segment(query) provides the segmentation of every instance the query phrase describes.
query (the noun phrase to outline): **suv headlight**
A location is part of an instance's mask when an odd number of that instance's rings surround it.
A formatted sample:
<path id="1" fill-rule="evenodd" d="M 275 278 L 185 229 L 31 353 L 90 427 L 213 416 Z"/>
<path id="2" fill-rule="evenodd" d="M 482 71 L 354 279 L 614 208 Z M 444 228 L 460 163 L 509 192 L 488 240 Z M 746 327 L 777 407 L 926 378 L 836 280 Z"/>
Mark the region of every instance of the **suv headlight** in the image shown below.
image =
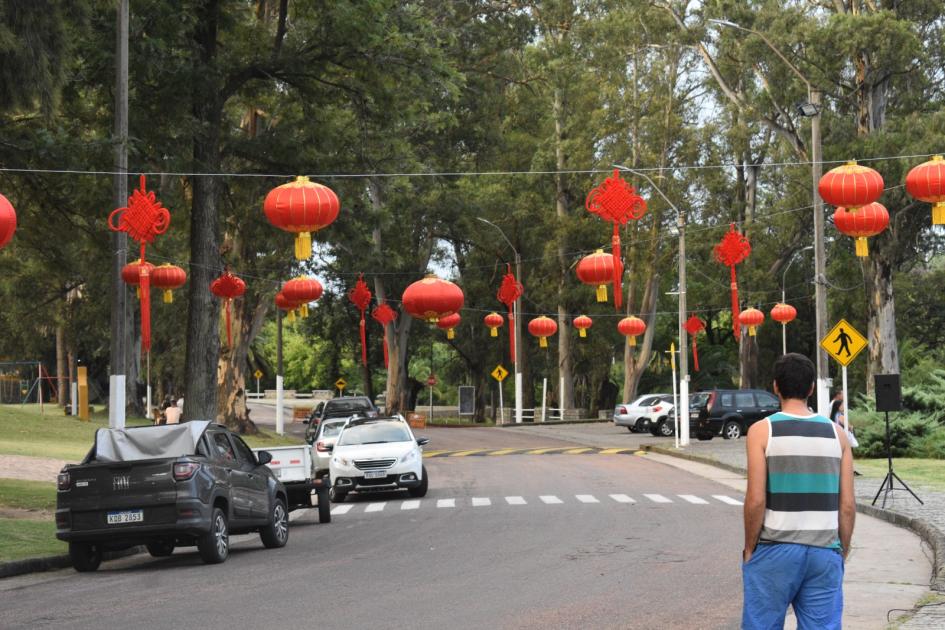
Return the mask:
<path id="1" fill-rule="evenodd" d="M 414 449 L 412 449 L 400 458 L 401 463 L 408 463 L 414 461 L 417 457 L 417 451 Z"/>
<path id="2" fill-rule="evenodd" d="M 335 456 L 331 461 L 337 465 L 345 466 L 346 467 L 350 466 L 350 462 L 347 458 Z"/>

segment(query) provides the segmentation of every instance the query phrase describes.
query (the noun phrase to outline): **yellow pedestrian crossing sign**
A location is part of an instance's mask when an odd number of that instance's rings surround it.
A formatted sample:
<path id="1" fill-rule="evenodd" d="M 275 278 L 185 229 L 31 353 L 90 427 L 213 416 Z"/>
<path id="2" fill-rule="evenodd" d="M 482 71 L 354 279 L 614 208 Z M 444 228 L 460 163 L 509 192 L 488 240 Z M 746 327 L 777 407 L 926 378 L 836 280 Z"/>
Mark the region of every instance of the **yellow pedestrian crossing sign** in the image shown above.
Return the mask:
<path id="1" fill-rule="evenodd" d="M 820 342 L 820 346 L 833 358 L 843 366 L 848 366 L 859 353 L 868 345 L 867 339 L 845 320 L 841 319 L 827 334 Z"/>
<path id="2" fill-rule="evenodd" d="M 262 378 L 263 374 L 263 372 L 261 370 L 257 369 L 254 374 L 255 379 L 258 380 Z"/>
<path id="3" fill-rule="evenodd" d="M 346 380 L 340 377 L 336 380 L 335 384 L 336 388 L 343 391 L 345 388 L 347 384 Z"/>
<path id="4" fill-rule="evenodd" d="M 501 383 L 508 375 L 508 371 L 500 364 L 491 372 L 491 376 L 496 380 Z"/>

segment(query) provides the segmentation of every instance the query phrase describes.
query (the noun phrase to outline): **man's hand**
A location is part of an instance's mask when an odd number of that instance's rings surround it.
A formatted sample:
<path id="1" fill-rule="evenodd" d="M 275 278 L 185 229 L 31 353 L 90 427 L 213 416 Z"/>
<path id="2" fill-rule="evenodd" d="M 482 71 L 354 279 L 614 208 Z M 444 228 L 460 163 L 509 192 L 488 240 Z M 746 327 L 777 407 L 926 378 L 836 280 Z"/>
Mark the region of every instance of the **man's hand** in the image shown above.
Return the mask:
<path id="1" fill-rule="evenodd" d="M 743 563 L 748 563 L 753 554 L 753 550 L 745 549 L 743 549 L 742 555 Z"/>
<path id="2" fill-rule="evenodd" d="M 756 423 L 749 429 L 746 442 L 747 458 L 747 483 L 745 503 L 743 508 L 744 514 L 745 544 L 742 557 L 747 561 L 751 556 L 759 539 L 763 526 L 766 503 L 766 473 L 767 463 L 765 454 L 768 438 L 769 420 L 765 419 Z"/>

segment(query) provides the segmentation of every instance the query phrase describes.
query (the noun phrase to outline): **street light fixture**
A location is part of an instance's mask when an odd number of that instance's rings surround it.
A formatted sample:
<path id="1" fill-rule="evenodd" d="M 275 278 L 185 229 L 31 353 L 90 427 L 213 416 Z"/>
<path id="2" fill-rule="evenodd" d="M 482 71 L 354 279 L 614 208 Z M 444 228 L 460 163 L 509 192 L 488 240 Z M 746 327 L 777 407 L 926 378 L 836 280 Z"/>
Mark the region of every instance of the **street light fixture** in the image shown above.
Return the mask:
<path id="1" fill-rule="evenodd" d="M 521 321 L 521 295 L 515 301 L 513 306 L 515 345 L 514 377 L 515 393 L 515 423 L 522 423 L 523 417 L 523 407 L 522 394 L 523 390 L 522 375 L 519 365 L 521 354 L 521 336 L 522 332 Z M 516 270 L 516 278 L 521 283 L 521 259 L 517 250 L 499 226 L 481 217 L 476 217 L 477 220 L 490 226 L 497 230 L 513 252 Z"/>
<path id="2" fill-rule="evenodd" d="M 772 50 L 801 81 L 807 88 L 809 102 L 798 105 L 798 113 L 811 119 L 811 166 L 814 234 L 815 331 L 818 342 L 826 336 L 827 314 L 825 272 L 824 220 L 823 203 L 818 191 L 818 185 L 822 175 L 820 116 L 821 106 L 821 94 L 799 70 L 763 33 L 728 20 L 710 19 L 709 22 L 755 34 Z M 822 415 L 828 415 L 829 407 L 829 385 L 827 355 L 817 344 L 815 350 L 817 373 L 817 412 Z"/>

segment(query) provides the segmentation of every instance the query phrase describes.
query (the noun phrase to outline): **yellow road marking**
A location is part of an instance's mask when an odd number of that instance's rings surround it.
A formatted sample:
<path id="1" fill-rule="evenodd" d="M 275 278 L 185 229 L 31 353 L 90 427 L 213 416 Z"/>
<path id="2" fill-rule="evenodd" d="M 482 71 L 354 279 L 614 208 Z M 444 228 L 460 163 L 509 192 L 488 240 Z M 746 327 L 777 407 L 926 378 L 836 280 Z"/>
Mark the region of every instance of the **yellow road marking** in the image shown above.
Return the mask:
<path id="1" fill-rule="evenodd" d="M 556 451 L 563 451 L 567 450 L 573 447 L 555 447 L 551 448 L 542 448 L 530 450 L 527 451 L 526 454 L 533 455 L 540 455 L 550 453 Z"/>
<path id="2" fill-rule="evenodd" d="M 513 454 L 526 450 L 527 449 L 513 448 L 508 448 L 506 449 L 502 449 L 490 452 L 488 455 L 493 456 L 497 456 Z"/>
<path id="3" fill-rule="evenodd" d="M 564 451 L 564 454 L 580 454 L 595 450 L 596 449 L 581 447 L 583 448 L 574 448 Z"/>
<path id="4" fill-rule="evenodd" d="M 606 449 L 601 449 L 598 453 L 603 455 L 607 455 L 628 453 L 633 451 L 633 449 L 627 448 L 608 448 Z"/>
<path id="5" fill-rule="evenodd" d="M 445 453 L 446 453 L 450 451 L 440 450 L 433 450 L 429 451 L 423 451 L 423 455 L 427 457 L 435 457 L 440 456 Z"/>
<path id="6" fill-rule="evenodd" d="M 459 451 L 454 451 L 449 454 L 450 457 L 463 457 L 479 453 L 483 453 L 489 450 L 487 449 L 475 449 L 471 450 Z"/>

